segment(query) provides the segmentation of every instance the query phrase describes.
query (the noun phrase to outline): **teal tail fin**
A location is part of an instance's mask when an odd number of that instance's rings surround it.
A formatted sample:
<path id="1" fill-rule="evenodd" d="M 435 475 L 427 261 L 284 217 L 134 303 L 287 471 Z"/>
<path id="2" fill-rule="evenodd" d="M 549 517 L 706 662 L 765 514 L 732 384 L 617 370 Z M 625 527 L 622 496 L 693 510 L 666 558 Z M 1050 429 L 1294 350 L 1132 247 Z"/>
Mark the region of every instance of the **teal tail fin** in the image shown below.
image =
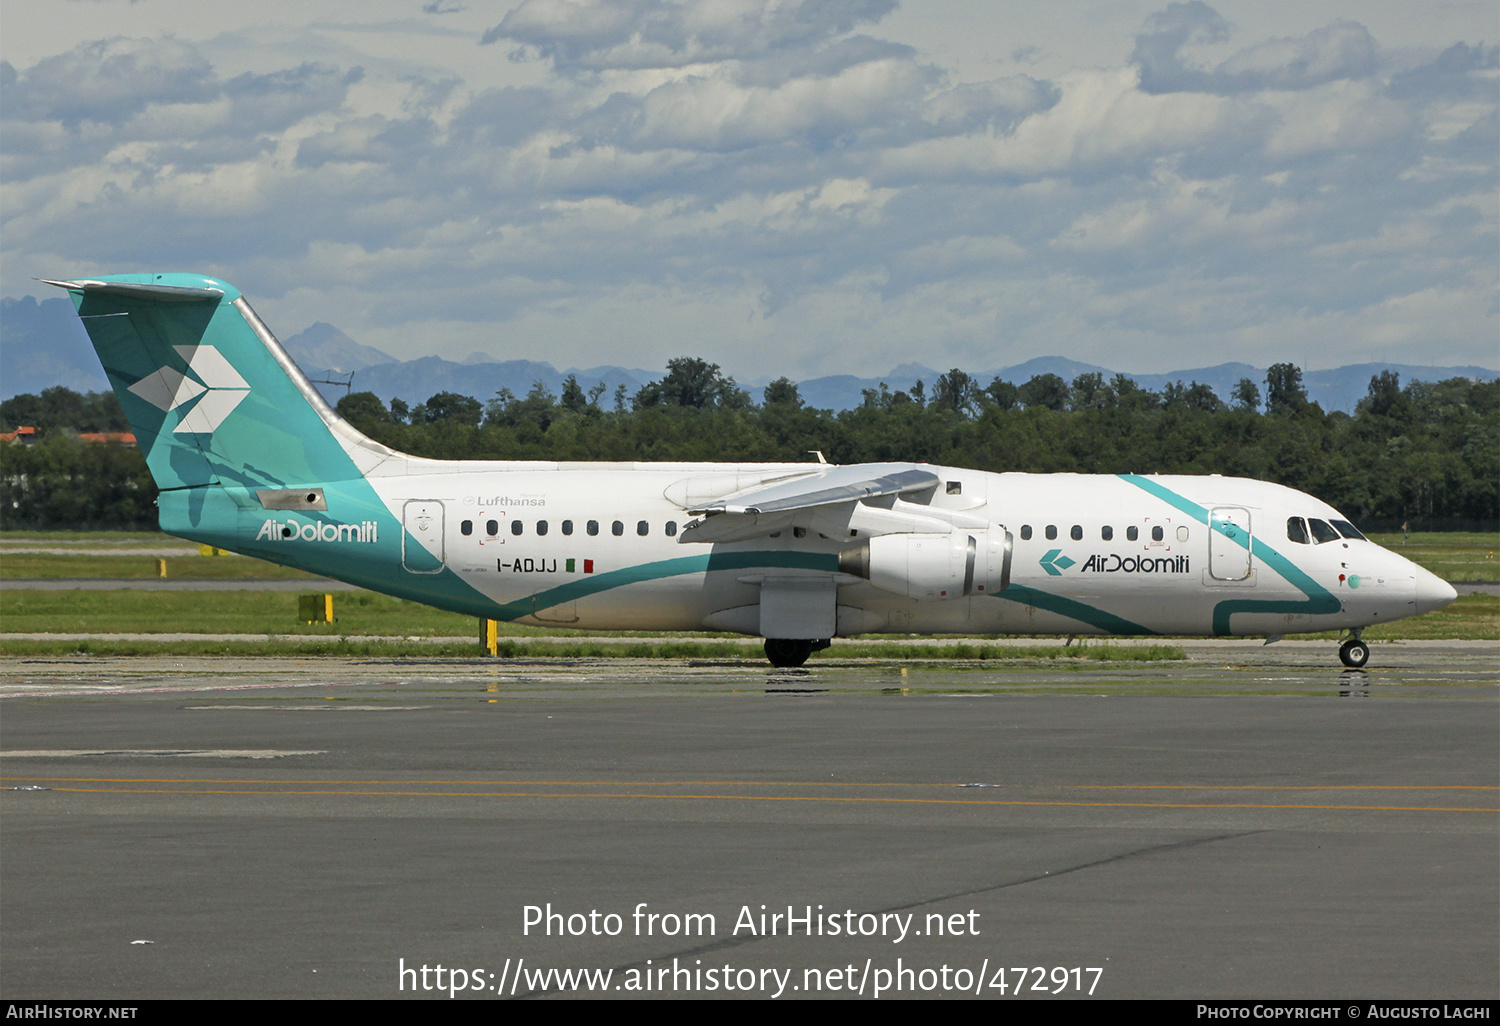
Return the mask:
<path id="1" fill-rule="evenodd" d="M 163 491 L 216 485 L 242 493 L 351 480 L 394 453 L 346 425 L 328 406 L 233 286 L 213 278 L 183 274 L 143 274 L 47 282 L 68 289 L 112 385 L 134 430 L 155 481 Z"/>
<path id="2" fill-rule="evenodd" d="M 405 532 L 403 499 L 385 500 L 372 483 L 373 477 L 403 477 L 415 461 L 359 433 L 331 409 L 234 287 L 218 279 L 184 274 L 144 274 L 47 282 L 68 290 L 159 486 L 159 523 L 166 532 L 271 561 L 479 615 L 492 615 L 495 606 L 443 565 L 441 536 L 435 548 Z"/>

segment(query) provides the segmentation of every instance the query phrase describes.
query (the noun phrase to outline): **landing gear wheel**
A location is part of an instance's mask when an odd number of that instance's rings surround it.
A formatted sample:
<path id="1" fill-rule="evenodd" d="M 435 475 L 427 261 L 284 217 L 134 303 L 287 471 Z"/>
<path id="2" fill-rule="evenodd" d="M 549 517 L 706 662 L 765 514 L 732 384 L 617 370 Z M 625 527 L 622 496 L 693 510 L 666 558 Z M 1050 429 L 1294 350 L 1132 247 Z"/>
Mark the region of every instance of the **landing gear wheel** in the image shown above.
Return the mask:
<path id="1" fill-rule="evenodd" d="M 1369 646 L 1360 639 L 1351 639 L 1344 642 L 1339 651 L 1340 660 L 1346 667 L 1355 668 L 1363 667 L 1368 660 L 1370 653 Z"/>
<path id="2" fill-rule="evenodd" d="M 780 668 L 792 668 L 802 666 L 814 650 L 815 642 L 811 640 L 783 639 L 766 638 L 764 644 L 765 656 L 773 666 Z"/>

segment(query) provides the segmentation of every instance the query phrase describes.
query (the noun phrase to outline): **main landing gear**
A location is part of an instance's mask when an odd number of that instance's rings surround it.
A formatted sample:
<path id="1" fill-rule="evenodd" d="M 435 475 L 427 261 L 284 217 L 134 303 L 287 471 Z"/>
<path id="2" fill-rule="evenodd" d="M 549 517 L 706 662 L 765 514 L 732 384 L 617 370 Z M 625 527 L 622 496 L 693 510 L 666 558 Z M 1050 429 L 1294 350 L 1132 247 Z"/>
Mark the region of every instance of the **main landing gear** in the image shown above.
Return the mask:
<path id="1" fill-rule="evenodd" d="M 1368 660 L 1370 653 L 1369 645 L 1362 641 L 1356 632 L 1355 636 L 1345 641 L 1339 649 L 1339 657 L 1344 666 L 1351 668 L 1359 668 L 1364 666 Z"/>
<path id="2" fill-rule="evenodd" d="M 780 639 L 766 638 L 764 644 L 765 656 L 773 666 L 779 668 L 793 668 L 802 666 L 813 652 L 829 647 L 830 641 L 826 639 L 807 640 L 799 639 Z"/>

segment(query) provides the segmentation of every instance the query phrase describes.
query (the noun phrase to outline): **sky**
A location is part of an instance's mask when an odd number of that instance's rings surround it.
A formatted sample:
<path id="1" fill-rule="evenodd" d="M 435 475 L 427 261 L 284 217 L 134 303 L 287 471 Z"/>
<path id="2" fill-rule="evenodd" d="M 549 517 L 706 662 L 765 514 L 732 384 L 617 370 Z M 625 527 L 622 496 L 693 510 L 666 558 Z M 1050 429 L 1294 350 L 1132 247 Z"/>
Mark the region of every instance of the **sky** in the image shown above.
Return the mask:
<path id="1" fill-rule="evenodd" d="M 1367 361 L 1500 367 L 1500 25 L 1492 0 L 1194 0 L 1190 2 L 957 0 L 509 0 L 257 0 L 7 0 L 0 8 L 0 297 L 45 296 L 33 278 L 150 271 L 197 271 L 233 282 L 282 338 L 323 320 L 393 356 L 546 360 L 561 368 L 613 364 L 659 370 L 672 356 L 702 356 L 743 381 L 884 372 L 904 362 L 979 372 L 1050 354 L 1142 374 L 1239 361 L 1320 369 Z"/>

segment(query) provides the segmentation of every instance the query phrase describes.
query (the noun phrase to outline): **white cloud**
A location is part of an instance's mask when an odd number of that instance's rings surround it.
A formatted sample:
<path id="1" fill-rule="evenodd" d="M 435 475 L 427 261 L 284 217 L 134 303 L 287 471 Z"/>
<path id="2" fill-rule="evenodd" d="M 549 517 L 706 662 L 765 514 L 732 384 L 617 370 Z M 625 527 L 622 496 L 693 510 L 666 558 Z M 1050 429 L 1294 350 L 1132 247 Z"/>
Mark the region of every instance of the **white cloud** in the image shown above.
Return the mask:
<path id="1" fill-rule="evenodd" d="M 506 39 L 529 47 L 563 71 L 675 67 L 712 62 L 753 60 L 782 49 L 811 46 L 847 33 L 858 25 L 876 22 L 896 7 L 895 0 L 693 0 L 677 4 L 660 0 L 526 0 L 482 36 L 483 44 Z"/>
<path id="2" fill-rule="evenodd" d="M 1369 77 L 1379 69 L 1379 46 L 1367 28 L 1355 20 L 1341 19 L 1299 37 L 1282 37 L 1261 41 L 1239 50 L 1211 69 L 1193 63 L 1187 55 L 1195 45 L 1222 43 L 1232 37 L 1231 26 L 1218 12 L 1200 0 L 1173 4 L 1149 18 L 1137 38 L 1131 61 L 1140 69 L 1142 86 L 1149 92 L 1204 91 L 1226 94 L 1274 89 L 1302 89 L 1337 80 Z"/>
<path id="3" fill-rule="evenodd" d="M 1126 200 L 1082 214 L 1054 242 L 1060 247 L 1089 251 L 1129 251 L 1139 255 L 1142 250 L 1168 246 L 1185 251 L 1203 246 L 1251 248 L 1305 241 L 1300 231 L 1300 205 L 1286 198 L 1274 198 L 1260 206 L 1240 202 L 1232 181 L 1183 181 L 1167 173 L 1150 196 Z"/>
<path id="4" fill-rule="evenodd" d="M 1348 6 L 1317 23 L 1246 35 L 1246 8 L 1162 4 L 1104 66 L 1094 61 L 1054 73 L 963 75 L 884 31 L 889 0 L 820 3 L 765 0 L 527 0 L 503 16 L 450 3 L 405 45 L 422 56 L 403 61 L 395 25 L 417 11 L 378 5 L 363 24 L 314 0 L 302 19 L 293 3 L 182 37 L 75 39 L 19 67 L 0 62 L 0 176 L 6 187 L 0 292 L 34 293 L 30 276 L 186 267 L 229 277 L 287 334 L 319 318 L 396 355 L 468 354 L 480 339 L 519 332 L 558 363 L 653 362 L 694 351 L 741 376 L 828 373 L 913 360 L 980 370 L 1048 352 L 1140 370 L 1162 370 L 1211 346 L 1261 364 L 1291 357 L 1309 340 L 1364 360 L 1363 337 L 1442 340 L 1445 362 L 1495 362 L 1496 48 L 1467 42 L 1388 50 Z M 1066 53 L 1066 24 L 1055 37 L 1001 38 L 997 52 Z"/>
<path id="5" fill-rule="evenodd" d="M 1368 77 L 1376 70 L 1378 47 L 1367 29 L 1357 22 L 1341 20 L 1298 39 L 1284 38 L 1266 41 L 1240 51 L 1218 66 L 1215 77 L 1239 89 L 1286 89 L 1303 88 L 1340 79 Z"/>
<path id="6" fill-rule="evenodd" d="M 1406 106 L 1385 96 L 1375 83 L 1338 81 L 1299 93 L 1267 93 L 1260 101 L 1277 112 L 1279 123 L 1266 140 L 1265 153 L 1272 160 L 1295 159 L 1316 153 L 1352 153 L 1369 150 L 1384 141 L 1406 136 L 1414 127 L 1414 113 Z"/>
<path id="7" fill-rule="evenodd" d="M 169 37 L 155 40 L 117 38 L 84 43 L 65 53 L 43 59 L 7 84 L 7 116 L 20 120 L 55 120 L 72 127 L 84 122 L 118 122 L 154 103 L 200 103 L 216 99 L 221 88 L 207 60 L 191 45 Z"/>
<path id="8" fill-rule="evenodd" d="M 1135 69 L 1077 71 L 1053 83 L 1061 96 L 1054 105 L 1023 119 L 1011 132 L 978 131 L 923 140 L 886 153 L 885 166 L 904 175 L 935 175 L 998 174 L 1030 177 L 1093 170 L 1105 165 L 1130 165 L 1206 145 L 1234 128 L 1229 101 L 1215 96 L 1193 93 L 1150 95 L 1139 90 Z"/>
<path id="9" fill-rule="evenodd" d="M 828 78 L 798 78 L 769 87 L 743 87 L 720 75 L 671 83 L 653 90 L 642 100 L 639 128 L 631 133 L 631 143 L 641 148 L 737 149 L 809 138 L 814 142 L 829 141 L 844 132 L 860 132 L 880 125 L 879 118 L 894 113 L 899 116 L 921 99 L 926 76 L 911 63 L 883 60 L 859 64 Z"/>

